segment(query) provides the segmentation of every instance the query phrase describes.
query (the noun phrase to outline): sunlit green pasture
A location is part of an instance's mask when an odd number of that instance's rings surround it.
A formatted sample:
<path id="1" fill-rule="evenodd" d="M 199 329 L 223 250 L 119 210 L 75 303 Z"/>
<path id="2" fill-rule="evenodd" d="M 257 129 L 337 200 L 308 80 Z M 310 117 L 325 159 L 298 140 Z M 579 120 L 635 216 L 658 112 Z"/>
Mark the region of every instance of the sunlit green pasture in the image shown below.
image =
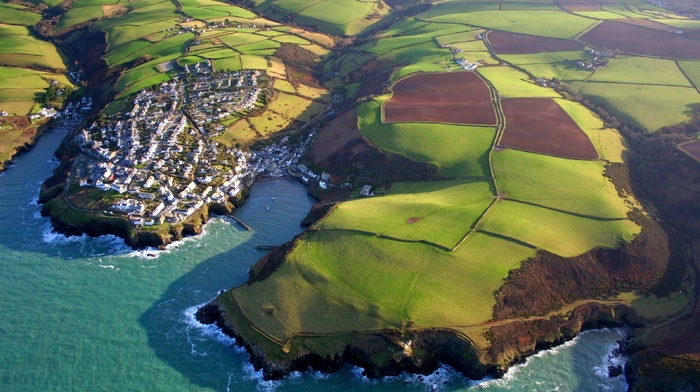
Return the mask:
<path id="1" fill-rule="evenodd" d="M 478 229 L 516 239 L 564 257 L 572 257 L 585 253 L 598 246 L 614 248 L 634 238 L 641 228 L 629 220 L 602 220 L 587 218 L 508 200 L 500 200 L 490 211 L 484 220 L 479 224 Z"/>
<path id="2" fill-rule="evenodd" d="M 648 131 L 653 131 L 665 126 L 670 126 L 688 120 L 698 102 L 700 95 L 696 89 L 689 87 L 681 87 L 646 85 L 622 84 L 617 83 L 571 82 L 570 84 L 575 88 L 585 97 L 599 105 L 605 106 L 608 111 L 616 115 L 623 121 L 639 127 Z"/>
<path id="3" fill-rule="evenodd" d="M 663 85 L 689 87 L 690 82 L 681 71 L 675 61 L 664 59 L 658 59 L 642 57 L 635 57 L 621 56 L 614 59 L 607 65 L 598 69 L 588 80 L 592 82 L 600 82 Z"/>
<path id="4" fill-rule="evenodd" d="M 495 137 L 495 129 L 491 127 L 483 127 L 430 123 L 381 123 L 381 104 L 376 101 L 370 101 L 362 104 L 357 108 L 359 131 L 373 143 L 382 149 L 403 155 L 416 161 L 432 163 L 438 166 L 441 174 L 448 177 L 469 176 L 489 176 L 488 159 L 488 152 L 492 145 Z"/>
<path id="5" fill-rule="evenodd" d="M 453 180 L 449 181 L 394 183 L 388 196 L 354 200 L 342 203 L 325 219 L 314 227 L 319 230 L 340 229 L 361 231 L 389 237 L 412 241 L 425 241 L 449 249 L 456 245 L 471 229 L 493 200 L 494 191 L 490 180 Z"/>
<path id="6" fill-rule="evenodd" d="M 605 163 L 601 161 L 567 159 L 509 149 L 493 152 L 492 159 L 494 174 L 497 180 L 499 190 L 506 198 L 531 203 L 550 208 L 583 215 L 601 218 L 626 218 L 628 208 L 619 196 L 612 182 L 603 175 Z"/>
<path id="7" fill-rule="evenodd" d="M 518 98 L 531 97 L 535 98 L 558 97 L 560 96 L 552 89 L 539 86 L 524 73 L 511 67 L 505 66 L 498 66 L 494 67 L 482 67 L 478 69 L 479 74 L 491 82 L 501 98 Z"/>

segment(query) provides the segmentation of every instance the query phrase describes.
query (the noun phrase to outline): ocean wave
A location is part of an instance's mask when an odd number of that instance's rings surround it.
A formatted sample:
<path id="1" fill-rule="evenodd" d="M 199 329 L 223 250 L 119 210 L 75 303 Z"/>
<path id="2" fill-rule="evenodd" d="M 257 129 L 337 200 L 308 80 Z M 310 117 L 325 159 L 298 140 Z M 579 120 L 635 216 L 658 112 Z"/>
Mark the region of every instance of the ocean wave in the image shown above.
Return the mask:
<path id="1" fill-rule="evenodd" d="M 263 377 L 263 370 L 255 370 L 254 366 L 249 361 L 245 361 L 242 366 L 243 374 L 245 378 L 256 382 L 257 384 L 256 390 L 264 392 L 273 392 L 282 385 L 283 381 L 281 380 L 265 380 Z"/>
<path id="2" fill-rule="evenodd" d="M 196 315 L 197 310 L 211 301 L 208 301 L 197 305 L 189 307 L 183 312 L 185 322 L 187 326 L 186 331 L 188 337 L 188 341 L 192 346 L 192 351 L 195 352 L 196 350 L 197 337 L 192 337 L 192 341 L 191 339 L 190 333 L 194 329 L 207 338 L 215 340 L 223 345 L 232 347 L 237 353 L 244 353 L 245 349 L 237 345 L 236 339 L 224 334 L 219 327 L 214 324 L 204 324 L 197 320 Z M 207 356 L 205 354 L 201 356 Z"/>

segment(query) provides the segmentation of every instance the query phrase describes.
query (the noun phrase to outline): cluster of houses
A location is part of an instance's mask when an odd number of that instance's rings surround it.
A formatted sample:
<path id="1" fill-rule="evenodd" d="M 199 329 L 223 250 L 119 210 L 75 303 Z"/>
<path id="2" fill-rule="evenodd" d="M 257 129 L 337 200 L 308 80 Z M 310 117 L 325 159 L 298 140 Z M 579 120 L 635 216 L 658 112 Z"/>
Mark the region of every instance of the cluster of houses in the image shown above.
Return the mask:
<path id="1" fill-rule="evenodd" d="M 214 72 L 208 59 L 206 62 L 193 64 L 185 67 L 185 71 L 193 79 L 189 86 L 189 103 L 186 110 L 196 124 L 201 127 L 208 123 L 215 123 L 233 115 L 234 113 L 246 111 L 252 109 L 260 98 L 261 90 L 258 86 L 258 78 L 262 73 L 257 70 L 247 70 L 235 72 Z"/>
<path id="2" fill-rule="evenodd" d="M 591 49 L 589 53 L 592 57 L 588 59 L 584 60 L 577 60 L 576 63 L 579 67 L 591 70 L 596 70 L 601 67 L 605 66 L 611 61 L 613 56 L 611 52 L 607 51 L 599 52 L 595 50 Z"/>
<path id="3" fill-rule="evenodd" d="M 444 45 L 440 46 L 444 48 L 449 48 L 452 52 L 452 58 L 459 67 L 465 70 L 469 71 L 473 71 L 477 69 L 478 65 L 477 63 L 472 63 L 468 60 L 460 56 L 462 49 L 456 47 L 452 47 Z"/>
<path id="4" fill-rule="evenodd" d="M 113 195 L 109 205 L 94 203 L 95 208 L 106 214 L 127 216 L 134 227 L 139 227 L 182 222 L 208 203 L 224 203 L 230 198 L 235 198 L 260 175 L 284 176 L 289 175 L 299 178 L 304 182 L 316 181 L 324 189 L 331 185 L 329 172 L 318 175 L 299 162 L 312 143 L 315 131 L 293 142 L 287 136 L 256 151 L 247 151 L 221 145 L 206 132 L 200 130 L 192 119 L 196 119 L 199 111 L 213 106 L 211 94 L 219 93 L 212 86 L 222 87 L 231 95 L 243 91 L 243 97 L 255 89 L 259 71 L 246 71 L 228 74 L 214 74 L 203 64 L 185 71 L 170 82 L 164 82 L 157 89 L 143 90 L 126 103 L 120 113 L 106 118 L 98 118 L 76 135 L 75 144 L 81 147 L 82 155 L 75 161 L 71 174 L 72 181 L 82 187 L 93 187 Z M 220 123 L 218 117 L 212 122 Z"/>

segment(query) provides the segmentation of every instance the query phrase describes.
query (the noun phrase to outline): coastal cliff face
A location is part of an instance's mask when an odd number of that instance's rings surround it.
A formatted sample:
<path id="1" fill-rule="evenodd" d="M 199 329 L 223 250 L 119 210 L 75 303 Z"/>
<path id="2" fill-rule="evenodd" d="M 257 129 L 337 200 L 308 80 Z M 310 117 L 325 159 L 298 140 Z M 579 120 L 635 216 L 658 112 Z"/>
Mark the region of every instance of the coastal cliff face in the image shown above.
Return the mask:
<path id="1" fill-rule="evenodd" d="M 420 374 L 428 374 L 435 371 L 440 364 L 446 364 L 472 379 L 481 379 L 487 376 L 501 377 L 512 364 L 523 362 L 527 357 L 541 350 L 550 348 L 571 339 L 583 330 L 606 327 L 620 327 L 634 314 L 629 307 L 621 304 L 610 306 L 591 303 L 582 305 L 572 310 L 568 316 L 558 316 L 547 319 L 525 320 L 491 327 L 488 332 L 492 340 L 489 347 L 480 347 L 457 330 L 446 328 L 412 329 L 403 331 L 391 330 L 358 334 L 349 336 L 310 337 L 284 348 L 253 343 L 240 333 L 246 329 L 235 322 L 236 317 L 229 313 L 230 308 L 221 301 L 216 300 L 199 309 L 196 316 L 201 323 L 218 325 L 224 333 L 237 339 L 237 343 L 246 348 L 256 369 L 262 369 L 265 379 L 278 379 L 294 371 L 304 371 L 310 368 L 325 372 L 335 372 L 347 363 L 364 368 L 364 374 L 369 377 L 393 376 L 405 372 Z"/>
<path id="2" fill-rule="evenodd" d="M 126 243 L 134 249 L 155 248 L 161 249 L 173 242 L 188 236 L 201 235 L 204 225 L 209 221 L 211 212 L 218 215 L 229 215 L 233 213 L 235 207 L 231 202 L 221 203 L 211 203 L 204 206 L 185 221 L 175 225 L 165 225 L 161 227 L 134 229 L 126 217 L 114 215 L 106 215 L 99 212 L 79 211 L 67 205 L 64 199 L 63 186 L 59 184 L 48 188 L 45 183 L 39 202 L 44 204 L 41 211 L 42 215 L 50 217 L 54 230 L 59 233 L 69 236 L 86 234 L 93 237 L 104 235 L 114 235 L 124 239 Z M 241 198 L 235 201 L 240 205 L 245 200 Z"/>

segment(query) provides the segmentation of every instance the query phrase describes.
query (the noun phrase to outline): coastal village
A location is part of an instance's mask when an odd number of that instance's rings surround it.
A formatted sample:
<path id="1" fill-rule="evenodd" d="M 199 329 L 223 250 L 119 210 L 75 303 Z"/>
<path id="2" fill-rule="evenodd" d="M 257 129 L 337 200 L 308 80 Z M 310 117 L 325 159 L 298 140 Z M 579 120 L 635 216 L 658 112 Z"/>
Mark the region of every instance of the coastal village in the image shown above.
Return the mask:
<path id="1" fill-rule="evenodd" d="M 226 127 L 220 122 L 233 115 L 244 115 L 257 106 L 264 95 L 259 83 L 265 75 L 260 71 L 214 72 L 209 61 L 187 66 L 169 82 L 164 82 L 155 89 L 143 90 L 128 101 L 117 115 L 96 118 L 76 135 L 75 141 L 82 153 L 73 165 L 70 178 L 73 192 L 93 188 L 102 192 L 91 193 L 90 201 L 82 207 L 73 204 L 73 208 L 95 210 L 105 214 L 128 216 L 133 227 L 153 226 L 166 223 L 175 224 L 187 219 L 209 203 L 222 203 L 239 198 L 242 191 L 251 186 L 257 176 L 266 175 L 278 177 L 288 175 L 298 178 L 306 184 L 316 181 L 322 190 L 328 188 L 329 173 L 317 174 L 298 161 L 309 147 L 314 137 L 314 131 L 295 144 L 286 136 L 256 151 L 224 146 L 213 139 Z"/>

